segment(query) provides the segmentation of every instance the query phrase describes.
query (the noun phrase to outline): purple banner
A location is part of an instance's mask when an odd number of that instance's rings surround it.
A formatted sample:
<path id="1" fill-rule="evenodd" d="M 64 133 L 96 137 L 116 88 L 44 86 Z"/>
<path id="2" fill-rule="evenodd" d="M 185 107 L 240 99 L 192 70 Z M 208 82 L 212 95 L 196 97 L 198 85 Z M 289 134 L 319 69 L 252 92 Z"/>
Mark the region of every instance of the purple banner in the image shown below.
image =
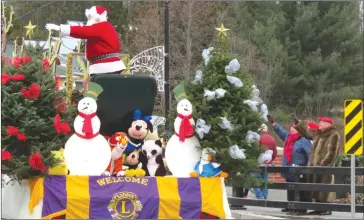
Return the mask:
<path id="1" fill-rule="evenodd" d="M 199 219 L 201 211 L 201 195 L 200 182 L 198 178 L 178 178 L 178 186 L 179 194 L 181 201 L 180 210 L 180 214 L 181 218 L 186 219 Z"/>
<path id="2" fill-rule="evenodd" d="M 66 176 L 49 176 L 44 179 L 44 195 L 42 212 L 42 216 L 44 217 L 50 215 L 54 213 L 57 213 L 66 209 L 67 199 L 66 186 L 65 184 L 66 180 Z"/>
<path id="3" fill-rule="evenodd" d="M 151 178 L 145 177 L 141 178 L 135 177 L 90 177 L 89 181 L 90 195 L 89 219 L 108 219 L 112 218 L 117 219 L 158 219 L 158 211 L 159 197 L 157 184 L 155 178 Z"/>

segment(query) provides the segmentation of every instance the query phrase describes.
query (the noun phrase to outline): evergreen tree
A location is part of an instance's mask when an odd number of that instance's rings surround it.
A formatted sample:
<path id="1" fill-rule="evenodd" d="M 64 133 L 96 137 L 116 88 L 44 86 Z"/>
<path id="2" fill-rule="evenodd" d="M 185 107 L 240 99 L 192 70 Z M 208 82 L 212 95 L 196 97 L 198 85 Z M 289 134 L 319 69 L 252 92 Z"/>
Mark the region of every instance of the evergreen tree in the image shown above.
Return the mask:
<path id="1" fill-rule="evenodd" d="M 45 43 L 40 44 L 39 42 L 35 42 L 37 43 L 34 45 L 24 45 L 24 49 L 23 53 L 26 57 L 27 56 L 38 59 L 42 59 L 44 56 L 43 52 L 44 54 L 45 49 L 44 49 L 46 45 Z"/>
<path id="2" fill-rule="evenodd" d="M 250 106 L 244 103 L 245 100 L 250 100 L 252 95 L 252 80 L 251 75 L 243 70 L 243 68 L 238 69 L 236 65 L 237 59 L 234 67 L 229 63 L 236 58 L 228 53 L 229 43 L 227 32 L 220 32 L 218 38 L 217 47 L 211 51 L 211 55 L 207 65 L 201 65 L 202 79 L 186 82 L 184 86 L 188 97 L 194 107 L 193 117 L 196 122 L 196 129 L 199 129 L 199 119 L 205 120 L 206 124 L 211 126 L 210 131 L 202 137 L 196 134 L 199 139 L 202 148 L 211 148 L 217 151 L 216 162 L 221 163 L 223 171 L 230 173 L 228 179 L 234 186 L 243 186 L 244 183 L 255 183 L 257 180 L 249 176 L 249 171 L 255 170 L 258 165 L 256 162 L 259 154 L 262 150 L 257 144 L 257 140 L 250 142 L 250 139 L 246 139 L 248 131 L 257 132 L 262 123 L 261 114 L 252 110 Z M 233 159 L 229 151 L 230 147 L 236 145 L 241 149 L 244 149 L 245 159 Z M 243 83 L 242 87 L 234 86 L 226 77 L 237 77 Z M 221 127 L 223 116 L 230 122 L 233 128 L 227 129 Z M 207 89 L 213 93 L 214 98 L 210 100 Z M 231 71 L 228 75 L 225 71 L 226 67 Z"/>
<path id="3" fill-rule="evenodd" d="M 2 174 L 6 174 L 13 178 L 20 180 L 29 178 L 35 176 L 42 176 L 47 174 L 47 168 L 55 165 L 60 162 L 56 159 L 52 157 L 51 151 L 59 150 L 66 141 L 71 131 L 68 125 L 73 118 L 71 114 L 75 113 L 75 108 L 72 106 L 65 107 L 64 103 L 65 92 L 56 90 L 56 81 L 55 76 L 51 74 L 48 59 L 41 60 L 34 57 L 23 56 L 14 58 L 13 65 L 9 65 L 2 74 L 1 101 L 2 106 L 1 119 L 1 139 L 2 161 L 1 170 Z M 56 123 L 55 117 L 58 113 L 61 119 Z"/>
<path id="4" fill-rule="evenodd" d="M 268 65 L 274 69 L 273 73 L 272 88 L 269 99 L 270 108 L 282 105 L 292 106 L 291 110 L 301 110 L 308 106 L 306 101 L 310 101 L 314 112 L 318 114 L 328 114 L 328 110 L 335 104 L 342 105 L 343 99 L 342 95 L 349 87 L 360 87 L 358 95 L 345 93 L 346 98 L 359 98 L 363 91 L 363 83 L 362 66 L 363 34 L 360 30 L 359 2 L 279 2 L 279 4 L 263 2 L 265 3 L 240 3 L 238 10 L 239 20 L 246 21 L 246 28 L 242 31 L 249 34 L 251 41 L 259 48 L 261 59 Z"/>

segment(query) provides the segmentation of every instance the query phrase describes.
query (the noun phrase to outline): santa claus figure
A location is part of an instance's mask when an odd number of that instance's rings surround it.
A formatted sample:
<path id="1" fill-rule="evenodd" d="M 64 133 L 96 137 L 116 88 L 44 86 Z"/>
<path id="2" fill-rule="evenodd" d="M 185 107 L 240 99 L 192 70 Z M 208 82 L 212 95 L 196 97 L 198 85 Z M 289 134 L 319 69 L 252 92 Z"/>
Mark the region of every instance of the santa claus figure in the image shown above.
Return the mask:
<path id="1" fill-rule="evenodd" d="M 86 47 L 86 59 L 90 62 L 89 71 L 90 76 L 97 74 L 119 74 L 126 68 L 119 55 L 120 47 L 120 42 L 116 31 L 110 22 L 107 21 L 107 13 L 108 9 L 100 6 L 94 6 L 89 9 L 86 9 L 85 13 L 88 20 L 86 26 L 72 25 L 64 25 L 46 24 L 46 29 L 51 30 L 59 31 L 61 36 L 70 36 L 74 38 L 85 39 L 87 40 Z M 86 82 L 87 85 L 90 79 L 88 78 Z"/>

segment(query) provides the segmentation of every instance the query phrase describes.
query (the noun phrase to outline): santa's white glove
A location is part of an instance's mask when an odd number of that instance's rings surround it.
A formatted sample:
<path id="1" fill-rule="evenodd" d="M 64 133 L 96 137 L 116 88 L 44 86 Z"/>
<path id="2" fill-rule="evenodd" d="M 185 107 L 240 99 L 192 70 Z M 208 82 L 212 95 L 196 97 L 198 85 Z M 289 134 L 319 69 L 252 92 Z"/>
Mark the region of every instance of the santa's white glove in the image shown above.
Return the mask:
<path id="1" fill-rule="evenodd" d="M 102 174 L 102 176 L 111 176 L 110 172 L 106 171 L 105 170 Z"/>
<path id="2" fill-rule="evenodd" d="M 47 23 L 49 24 L 46 24 L 45 28 L 50 31 L 51 30 L 60 31 L 60 29 L 61 29 L 59 25 L 53 24 Z"/>

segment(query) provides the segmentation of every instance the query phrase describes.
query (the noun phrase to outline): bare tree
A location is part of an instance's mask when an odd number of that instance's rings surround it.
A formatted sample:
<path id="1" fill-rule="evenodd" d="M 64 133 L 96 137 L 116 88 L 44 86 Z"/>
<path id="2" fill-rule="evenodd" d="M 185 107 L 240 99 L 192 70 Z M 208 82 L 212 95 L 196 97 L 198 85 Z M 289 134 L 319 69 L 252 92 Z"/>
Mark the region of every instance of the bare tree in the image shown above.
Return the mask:
<path id="1" fill-rule="evenodd" d="M 170 10 L 170 78 L 171 89 L 189 76 L 197 67 L 202 61 L 201 52 L 211 43 L 214 38 L 216 23 L 215 15 L 219 4 L 212 2 L 196 2 L 192 1 L 186 2 L 172 1 L 169 6 Z M 132 23 L 135 28 L 129 42 L 128 49 L 134 54 L 151 47 L 164 44 L 164 7 L 162 3 L 158 2 L 138 2 L 133 7 L 133 19 Z M 162 103 L 162 98 L 157 98 L 158 102 Z"/>

